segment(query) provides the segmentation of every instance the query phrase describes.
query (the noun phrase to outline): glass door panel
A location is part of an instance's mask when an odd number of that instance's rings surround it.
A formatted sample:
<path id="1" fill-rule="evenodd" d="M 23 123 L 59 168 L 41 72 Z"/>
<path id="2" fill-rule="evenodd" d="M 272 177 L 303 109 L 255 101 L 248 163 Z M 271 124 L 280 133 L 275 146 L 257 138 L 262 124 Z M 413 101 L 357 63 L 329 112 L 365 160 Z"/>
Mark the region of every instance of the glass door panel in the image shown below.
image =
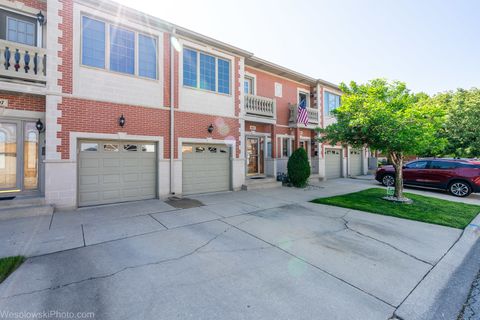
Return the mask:
<path id="1" fill-rule="evenodd" d="M 247 147 L 247 174 L 251 175 L 258 174 L 258 156 L 259 152 L 258 147 L 258 138 L 247 138 L 246 149 Z"/>
<path id="2" fill-rule="evenodd" d="M 265 138 L 263 138 L 263 137 L 258 139 L 258 143 L 259 145 L 258 150 L 259 148 L 258 166 L 259 170 L 258 171 L 259 174 L 264 174 L 265 152 L 264 144 Z"/>
<path id="3" fill-rule="evenodd" d="M 38 165 L 39 135 L 37 130 L 35 126 L 35 122 L 25 122 L 24 135 L 24 189 L 30 190 L 37 189 L 38 185 Z"/>
<path id="4" fill-rule="evenodd" d="M 17 125 L 14 123 L 0 123 L 0 189 L 8 189 L 17 188 Z"/>

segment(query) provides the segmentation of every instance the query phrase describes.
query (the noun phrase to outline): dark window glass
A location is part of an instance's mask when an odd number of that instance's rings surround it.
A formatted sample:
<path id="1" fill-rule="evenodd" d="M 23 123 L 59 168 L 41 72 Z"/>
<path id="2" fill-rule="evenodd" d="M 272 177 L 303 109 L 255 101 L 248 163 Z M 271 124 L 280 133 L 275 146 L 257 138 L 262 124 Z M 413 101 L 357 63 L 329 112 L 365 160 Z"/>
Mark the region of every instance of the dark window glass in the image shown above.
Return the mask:
<path id="1" fill-rule="evenodd" d="M 428 162 L 426 161 L 415 161 L 417 162 L 413 162 L 406 165 L 406 168 L 411 169 L 422 169 L 426 168 Z"/>
<path id="2" fill-rule="evenodd" d="M 432 161 L 430 167 L 432 169 L 452 169 L 457 168 L 457 163 L 453 162 L 441 161 Z"/>

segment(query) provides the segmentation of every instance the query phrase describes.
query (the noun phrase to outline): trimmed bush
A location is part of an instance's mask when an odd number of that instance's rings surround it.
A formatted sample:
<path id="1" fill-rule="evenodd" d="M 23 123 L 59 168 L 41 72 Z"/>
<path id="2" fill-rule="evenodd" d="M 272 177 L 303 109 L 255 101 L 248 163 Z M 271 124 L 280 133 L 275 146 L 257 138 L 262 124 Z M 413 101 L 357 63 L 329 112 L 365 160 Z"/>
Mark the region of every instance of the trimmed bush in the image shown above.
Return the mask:
<path id="1" fill-rule="evenodd" d="M 293 152 L 288 161 L 287 167 L 288 171 L 288 177 L 291 183 L 296 187 L 304 187 L 307 183 L 308 179 L 310 175 L 310 166 L 308 160 L 308 156 L 306 152 L 303 148 L 299 148 Z"/>

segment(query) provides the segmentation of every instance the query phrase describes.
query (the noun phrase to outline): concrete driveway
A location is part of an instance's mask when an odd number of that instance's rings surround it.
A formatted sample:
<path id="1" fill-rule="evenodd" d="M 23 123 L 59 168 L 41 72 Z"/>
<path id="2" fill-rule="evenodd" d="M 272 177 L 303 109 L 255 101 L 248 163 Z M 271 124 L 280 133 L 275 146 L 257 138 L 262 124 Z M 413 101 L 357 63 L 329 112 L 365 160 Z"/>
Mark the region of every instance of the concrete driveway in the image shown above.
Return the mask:
<path id="1" fill-rule="evenodd" d="M 372 185 L 342 179 L 327 182 L 306 190 L 285 188 L 196 196 L 206 206 L 178 210 L 160 201 L 148 201 L 80 210 L 68 213 L 57 213 L 52 217 L 21 219 L 0 222 L 0 254 L 4 256 L 19 253 L 31 256 L 13 275 L 0 285 L 0 312 L 68 312 L 78 318 L 89 312 L 94 314 L 93 319 L 389 319 L 395 310 L 460 237 L 461 230 L 310 203 L 311 199 L 364 189 Z"/>

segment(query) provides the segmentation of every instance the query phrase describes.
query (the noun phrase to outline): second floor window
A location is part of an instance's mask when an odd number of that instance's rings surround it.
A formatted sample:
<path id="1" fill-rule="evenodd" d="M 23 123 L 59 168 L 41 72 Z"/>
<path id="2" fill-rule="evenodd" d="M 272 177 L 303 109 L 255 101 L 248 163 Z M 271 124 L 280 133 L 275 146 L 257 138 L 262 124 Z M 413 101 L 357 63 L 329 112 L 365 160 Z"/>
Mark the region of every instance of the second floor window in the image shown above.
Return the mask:
<path id="1" fill-rule="evenodd" d="M 104 69 L 127 74 L 136 75 L 153 79 L 157 79 L 157 63 L 158 57 L 157 42 L 156 38 L 112 25 L 109 25 L 102 21 L 83 16 L 82 19 L 82 46 L 81 63 L 86 66 Z M 109 50 L 109 56 L 107 56 L 107 45 L 106 30 L 109 30 L 109 34 L 110 38 L 108 46 Z"/>
<path id="2" fill-rule="evenodd" d="M 36 45 L 35 44 L 35 24 L 27 21 L 10 17 L 7 17 L 7 40 L 32 46 Z"/>
<path id="3" fill-rule="evenodd" d="M 325 92 L 324 97 L 324 104 L 325 114 L 327 115 L 331 115 L 331 112 L 340 106 L 340 96 L 329 92 Z"/>
<path id="4" fill-rule="evenodd" d="M 190 49 L 184 47 L 183 54 L 183 85 L 190 87 L 204 89 L 209 91 L 213 91 L 226 94 L 230 94 L 230 83 L 231 79 L 230 74 L 230 61 Z"/>
<path id="5" fill-rule="evenodd" d="M 90 66 L 100 68 L 105 68 L 105 25 L 103 22 L 91 19 L 87 17 L 83 17 L 82 48 L 82 64 Z"/>
<path id="6" fill-rule="evenodd" d="M 251 77 L 245 76 L 244 85 L 244 92 L 245 94 L 249 94 L 253 95 L 254 93 L 254 79 Z"/>
<path id="7" fill-rule="evenodd" d="M 308 100 L 309 94 L 305 92 L 301 92 L 300 90 L 298 98 L 298 103 L 299 103 L 303 100 L 305 100 L 306 106 L 309 107 L 309 98 Z"/>
<path id="8" fill-rule="evenodd" d="M 135 70 L 135 35 L 133 32 L 112 26 L 111 25 L 110 32 L 110 70 L 130 74 L 134 74 Z"/>

